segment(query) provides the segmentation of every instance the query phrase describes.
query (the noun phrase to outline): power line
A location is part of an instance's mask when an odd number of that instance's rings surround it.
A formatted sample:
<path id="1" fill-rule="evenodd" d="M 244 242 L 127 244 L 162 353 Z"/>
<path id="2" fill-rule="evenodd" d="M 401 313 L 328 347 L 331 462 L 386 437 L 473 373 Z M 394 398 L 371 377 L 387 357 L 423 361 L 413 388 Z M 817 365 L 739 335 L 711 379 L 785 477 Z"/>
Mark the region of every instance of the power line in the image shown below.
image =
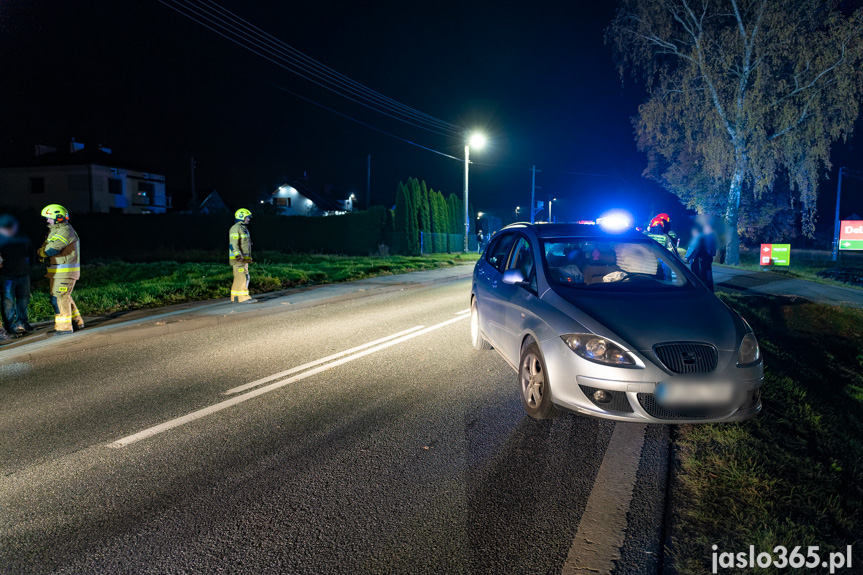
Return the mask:
<path id="1" fill-rule="evenodd" d="M 569 171 L 543 168 L 543 173 L 555 173 L 593 177 L 617 179 L 622 177 L 618 175 L 591 173 L 587 172 Z M 532 167 L 510 165 L 479 162 L 475 162 L 471 161 L 471 164 L 481 166 L 497 167 L 511 169 L 531 171 Z"/>
<path id="2" fill-rule="evenodd" d="M 353 86 L 361 92 L 366 93 L 374 99 L 389 103 L 415 116 L 426 119 L 447 129 L 462 131 L 461 127 L 437 118 L 405 105 L 370 88 L 321 63 L 279 39 L 211 0 L 209 4 L 224 15 L 226 15 L 245 28 L 255 33 L 265 40 L 269 39 L 304 61 L 304 66 L 318 69 L 323 73 Z"/>
<path id="3" fill-rule="evenodd" d="M 358 100 L 331 87 L 327 86 L 255 49 L 256 48 L 263 50 L 282 60 L 287 60 L 256 41 L 249 42 L 248 38 L 244 36 L 239 40 L 227 34 L 232 32 L 226 26 L 215 21 L 213 19 L 193 8 L 182 4 L 177 0 L 172 0 L 179 5 L 211 23 L 213 26 L 201 20 L 164 0 L 156 0 L 159 2 L 193 21 L 218 34 L 228 40 L 269 61 L 315 84 L 374 111 L 405 123 L 443 136 L 452 137 L 452 134 L 443 133 L 436 129 L 417 124 L 404 118 L 396 116 L 378 108 Z M 249 46 L 241 40 L 248 42 L 254 47 Z M 217 26 L 226 32 L 213 27 Z M 429 122 L 417 119 L 428 124 Z"/>
<path id="4" fill-rule="evenodd" d="M 270 83 L 273 87 L 290 94 L 307 102 L 359 124 L 386 135 L 406 143 L 442 156 L 453 159 L 464 164 L 464 159 L 453 156 L 406 139 L 347 115 L 294 92 L 286 88 Z"/>

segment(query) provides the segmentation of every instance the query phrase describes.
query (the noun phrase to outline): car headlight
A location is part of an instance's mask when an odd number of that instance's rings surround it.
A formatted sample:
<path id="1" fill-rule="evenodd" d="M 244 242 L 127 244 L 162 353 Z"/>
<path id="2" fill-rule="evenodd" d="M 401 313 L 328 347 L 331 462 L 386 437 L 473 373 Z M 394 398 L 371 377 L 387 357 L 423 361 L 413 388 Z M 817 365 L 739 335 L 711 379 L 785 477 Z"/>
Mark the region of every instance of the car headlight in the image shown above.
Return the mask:
<path id="1" fill-rule="evenodd" d="M 752 365 L 757 363 L 760 359 L 760 349 L 754 334 L 750 333 L 744 336 L 739 348 L 737 364 L 739 367 Z"/>
<path id="2" fill-rule="evenodd" d="M 615 343 L 604 338 L 591 334 L 569 334 L 561 336 L 563 340 L 576 354 L 585 359 L 601 364 L 617 366 L 631 366 L 636 365 L 635 359 L 631 354 Z"/>

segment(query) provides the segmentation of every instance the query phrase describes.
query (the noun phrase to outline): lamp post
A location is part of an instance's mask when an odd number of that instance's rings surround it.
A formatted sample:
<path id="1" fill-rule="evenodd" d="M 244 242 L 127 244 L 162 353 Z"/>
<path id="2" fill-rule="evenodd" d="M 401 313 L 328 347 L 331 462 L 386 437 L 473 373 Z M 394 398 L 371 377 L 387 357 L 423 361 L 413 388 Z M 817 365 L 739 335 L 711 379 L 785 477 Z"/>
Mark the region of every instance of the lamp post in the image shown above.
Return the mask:
<path id="1" fill-rule="evenodd" d="M 486 139 L 482 134 L 477 133 L 473 133 L 466 138 L 465 145 L 465 158 L 464 181 L 464 223 L 465 227 L 464 242 L 464 252 L 469 252 L 469 232 L 470 228 L 469 211 L 469 181 L 470 147 L 472 146 L 477 149 L 481 149 L 484 146 Z"/>
<path id="2" fill-rule="evenodd" d="M 548 222 L 551 223 L 552 223 L 552 218 L 551 220 L 552 215 L 551 214 L 552 207 L 552 203 L 558 200 L 555 198 L 553 199 L 549 199 L 549 215 Z"/>
<path id="3" fill-rule="evenodd" d="M 520 207 L 518 206 L 516 206 L 515 211 L 515 218 L 517 222 L 518 220 L 518 216 L 520 209 Z"/>

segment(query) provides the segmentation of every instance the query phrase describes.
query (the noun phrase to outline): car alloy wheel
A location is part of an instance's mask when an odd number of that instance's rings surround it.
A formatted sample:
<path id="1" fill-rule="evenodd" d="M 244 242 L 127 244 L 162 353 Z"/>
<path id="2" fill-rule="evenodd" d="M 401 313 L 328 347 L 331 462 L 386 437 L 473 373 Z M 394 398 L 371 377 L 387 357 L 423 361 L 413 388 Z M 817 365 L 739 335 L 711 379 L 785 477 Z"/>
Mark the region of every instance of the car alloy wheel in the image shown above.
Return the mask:
<path id="1" fill-rule="evenodd" d="M 552 402 L 551 391 L 547 370 L 538 344 L 534 341 L 529 341 L 522 348 L 518 374 L 520 387 L 522 404 L 527 414 L 534 419 L 551 419 L 559 416 L 561 412 Z"/>
<path id="2" fill-rule="evenodd" d="M 545 376 L 541 361 L 537 355 L 532 352 L 527 352 L 522 360 L 521 375 L 521 385 L 525 403 L 532 409 L 537 409 L 541 406 L 546 389 Z"/>

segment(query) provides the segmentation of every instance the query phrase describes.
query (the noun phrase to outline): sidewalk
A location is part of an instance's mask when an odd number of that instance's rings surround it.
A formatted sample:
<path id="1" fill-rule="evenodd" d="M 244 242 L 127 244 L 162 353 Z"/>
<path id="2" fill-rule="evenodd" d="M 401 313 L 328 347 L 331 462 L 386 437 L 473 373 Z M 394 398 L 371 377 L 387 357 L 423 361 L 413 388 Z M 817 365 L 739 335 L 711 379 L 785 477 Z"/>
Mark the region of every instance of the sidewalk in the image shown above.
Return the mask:
<path id="1" fill-rule="evenodd" d="M 713 267 L 714 281 L 717 290 L 732 293 L 742 292 L 759 294 L 798 297 L 804 298 L 817 303 L 858 308 L 863 308 L 863 290 L 847 287 L 829 285 L 798 278 L 789 278 L 768 272 L 742 270 L 718 265 Z"/>
<path id="2" fill-rule="evenodd" d="M 61 338 L 46 338 L 47 328 L 27 337 L 17 339 L 0 347 L 0 365 L 26 361 L 173 333 L 197 329 L 270 314 L 306 308 L 471 277 L 474 265 L 457 266 L 395 275 L 383 276 L 349 282 L 304 287 L 255 295 L 258 302 L 253 304 L 236 304 L 224 299 L 190 303 L 120 313 L 109 317 L 85 317 L 88 327 L 78 334 Z"/>

